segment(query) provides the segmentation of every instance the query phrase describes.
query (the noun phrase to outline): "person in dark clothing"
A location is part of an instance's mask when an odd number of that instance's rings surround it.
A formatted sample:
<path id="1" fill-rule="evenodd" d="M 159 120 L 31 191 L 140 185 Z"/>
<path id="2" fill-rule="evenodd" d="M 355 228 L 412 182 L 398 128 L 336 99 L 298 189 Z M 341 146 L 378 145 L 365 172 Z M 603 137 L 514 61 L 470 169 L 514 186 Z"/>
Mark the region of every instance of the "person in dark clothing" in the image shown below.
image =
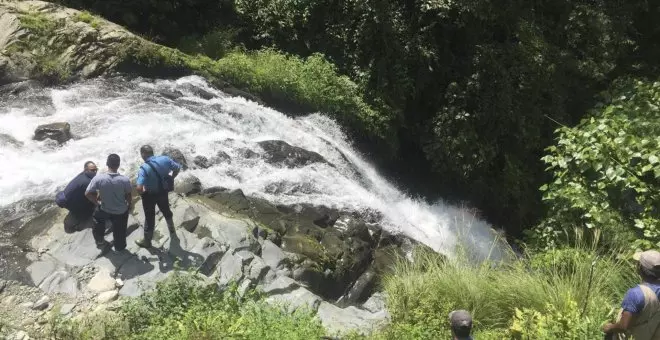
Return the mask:
<path id="1" fill-rule="evenodd" d="M 128 216 L 132 200 L 130 180 L 125 176 L 119 174 L 118 169 L 120 165 L 120 160 L 119 156 L 115 154 L 110 154 L 107 159 L 108 173 L 100 174 L 94 177 L 86 190 L 85 195 L 97 207 L 93 215 L 95 223 L 92 232 L 98 249 L 107 249 L 111 244 L 104 239 L 106 221 L 110 221 L 112 224 L 114 247 L 116 251 L 120 251 L 126 248 L 126 237 Z"/>
<path id="2" fill-rule="evenodd" d="M 465 310 L 457 310 L 453 311 L 449 314 L 449 318 L 453 339 L 454 340 L 472 340 L 471 334 L 472 328 L 472 318 L 469 312 Z"/>
<path id="3" fill-rule="evenodd" d="M 70 214 L 65 221 L 65 229 L 70 230 L 78 229 L 82 223 L 90 219 L 96 206 L 85 197 L 85 192 L 89 184 L 96 174 L 98 170 L 96 164 L 91 161 L 85 162 L 83 171 L 70 181 L 63 191 L 59 192 L 56 197 L 56 202 L 59 206 L 68 210 Z"/>
<path id="4" fill-rule="evenodd" d="M 169 204 L 168 192 L 172 190 L 173 180 L 179 173 L 181 166 L 169 157 L 164 155 L 154 156 L 154 152 L 152 147 L 148 145 L 143 145 L 140 150 L 141 157 L 145 162 L 140 168 L 138 172 L 137 185 L 137 191 L 141 194 L 143 207 L 145 215 L 144 236 L 141 240 L 136 240 L 136 244 L 141 247 L 147 248 L 151 247 L 151 243 L 155 226 L 155 207 L 157 206 L 165 219 L 170 233 L 175 233 L 175 229 Z"/>

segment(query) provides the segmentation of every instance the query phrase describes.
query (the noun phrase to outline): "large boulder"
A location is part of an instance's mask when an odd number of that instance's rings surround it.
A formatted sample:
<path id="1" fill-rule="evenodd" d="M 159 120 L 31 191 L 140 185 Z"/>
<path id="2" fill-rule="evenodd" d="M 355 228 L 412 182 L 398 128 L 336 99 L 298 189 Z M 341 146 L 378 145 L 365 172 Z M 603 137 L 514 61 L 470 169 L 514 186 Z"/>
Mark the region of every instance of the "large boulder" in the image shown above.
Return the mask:
<path id="1" fill-rule="evenodd" d="M 297 146 L 293 146 L 281 140 L 267 140 L 258 143 L 264 151 L 263 159 L 269 163 L 290 168 L 304 167 L 304 166 L 315 163 L 323 163 L 330 164 L 321 155 L 315 152 L 306 150 Z"/>
<path id="2" fill-rule="evenodd" d="M 171 147 L 167 147 L 163 149 L 162 154 L 165 155 L 169 157 L 176 162 L 181 165 L 182 169 L 182 170 L 186 170 L 188 167 L 187 161 L 183 153 L 178 149 Z"/>
<path id="3" fill-rule="evenodd" d="M 40 125 L 36 128 L 34 137 L 33 138 L 38 141 L 43 141 L 47 139 L 51 139 L 56 141 L 61 144 L 71 139 L 70 124 L 66 122 L 57 122 L 48 124 Z"/>

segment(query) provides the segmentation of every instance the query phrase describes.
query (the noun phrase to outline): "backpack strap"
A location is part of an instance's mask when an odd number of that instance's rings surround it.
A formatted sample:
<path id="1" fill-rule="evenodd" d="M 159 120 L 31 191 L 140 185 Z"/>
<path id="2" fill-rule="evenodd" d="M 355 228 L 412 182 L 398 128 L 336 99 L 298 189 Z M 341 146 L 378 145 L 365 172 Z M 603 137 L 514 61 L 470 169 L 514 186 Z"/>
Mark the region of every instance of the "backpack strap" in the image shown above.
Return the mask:
<path id="1" fill-rule="evenodd" d="M 155 167 L 151 162 L 145 162 L 153 171 L 158 178 L 158 184 L 159 192 L 163 192 L 165 191 L 163 185 L 163 179 L 158 172 Z"/>

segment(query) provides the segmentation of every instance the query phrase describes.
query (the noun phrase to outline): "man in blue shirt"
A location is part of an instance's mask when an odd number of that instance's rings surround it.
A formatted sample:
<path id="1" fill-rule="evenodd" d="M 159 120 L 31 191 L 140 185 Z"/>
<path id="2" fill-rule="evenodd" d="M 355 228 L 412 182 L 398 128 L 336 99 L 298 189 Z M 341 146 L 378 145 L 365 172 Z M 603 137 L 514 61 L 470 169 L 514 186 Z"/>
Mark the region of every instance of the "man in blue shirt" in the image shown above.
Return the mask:
<path id="1" fill-rule="evenodd" d="M 154 152 L 152 147 L 148 145 L 143 145 L 140 150 L 141 157 L 145 162 L 140 168 L 138 172 L 137 185 L 137 190 L 141 195 L 145 215 L 144 234 L 143 239 L 137 240 L 136 244 L 141 247 L 147 248 L 151 247 L 151 243 L 155 226 L 155 206 L 157 205 L 166 220 L 170 233 L 175 233 L 168 197 L 168 192 L 173 190 L 173 181 L 180 171 L 181 166 L 166 155 L 154 156 Z M 170 177 L 170 171 L 172 171 L 172 175 Z"/>
<path id="2" fill-rule="evenodd" d="M 63 191 L 59 192 L 56 197 L 56 202 L 60 207 L 68 209 L 72 218 L 65 220 L 65 229 L 67 232 L 75 230 L 81 223 L 89 219 L 94 211 L 95 205 L 85 197 L 85 192 L 89 184 L 96 174 L 98 169 L 93 161 L 84 162 L 84 170 L 70 181 Z"/>
<path id="3" fill-rule="evenodd" d="M 112 222 L 114 246 L 116 251 L 120 251 L 126 248 L 127 221 L 132 200 L 130 180 L 125 176 L 119 174 L 118 169 L 120 165 L 120 157 L 115 154 L 110 154 L 107 159 L 108 173 L 96 175 L 91 181 L 85 193 L 86 196 L 97 208 L 93 215 L 95 223 L 92 231 L 97 247 L 105 250 L 110 244 L 104 238 L 106 221 Z"/>
<path id="4" fill-rule="evenodd" d="M 642 283 L 628 290 L 624 297 L 622 304 L 622 310 L 619 319 L 616 323 L 608 323 L 603 326 L 603 332 L 607 334 L 624 333 L 629 333 L 633 335 L 636 340 L 650 340 L 660 338 L 660 252 L 652 250 L 634 254 L 634 259 L 638 261 L 638 272 L 642 279 Z"/>

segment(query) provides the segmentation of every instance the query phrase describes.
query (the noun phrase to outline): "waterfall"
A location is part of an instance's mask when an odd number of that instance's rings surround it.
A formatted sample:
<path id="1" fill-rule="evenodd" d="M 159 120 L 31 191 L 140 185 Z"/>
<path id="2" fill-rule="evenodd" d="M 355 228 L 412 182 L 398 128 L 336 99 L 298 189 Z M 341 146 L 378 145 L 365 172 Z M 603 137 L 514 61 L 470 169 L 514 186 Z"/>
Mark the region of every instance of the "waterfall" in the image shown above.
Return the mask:
<path id="1" fill-rule="evenodd" d="M 0 209 L 12 206 L 20 210 L 19 202 L 50 198 L 81 170 L 85 161 L 92 160 L 103 170 L 107 154 L 118 153 L 123 161 L 119 171 L 133 177 L 141 163 L 138 148 L 144 144 L 152 144 L 157 154 L 167 145 L 181 150 L 191 164 L 195 156 L 214 157 L 219 151 L 231 156 L 231 163 L 223 162 L 206 169 L 190 169 L 183 175 L 194 175 L 200 179 L 204 187 L 220 186 L 231 189 L 242 189 L 246 195 L 263 198 L 278 204 L 306 203 L 371 214 L 379 218 L 378 223 L 387 230 L 402 233 L 450 256 L 458 243 L 483 256 L 491 252 L 495 234 L 489 225 L 464 209 L 441 202 L 430 204 L 421 199 L 409 197 L 387 180 L 354 148 L 338 124 L 321 113 L 295 118 L 239 97 L 231 97 L 213 88 L 200 77 L 191 76 L 173 80 L 128 80 L 121 78 L 89 80 L 63 87 L 49 88 L 34 88 L 15 94 L 0 95 L 0 160 Z M 279 140 L 320 154 L 331 164 L 315 163 L 299 168 L 284 168 L 272 165 L 246 151 L 263 152 L 257 143 L 266 140 Z M 35 128 L 42 123 L 70 122 L 73 139 L 60 146 L 49 140 L 39 142 L 32 140 Z"/>

